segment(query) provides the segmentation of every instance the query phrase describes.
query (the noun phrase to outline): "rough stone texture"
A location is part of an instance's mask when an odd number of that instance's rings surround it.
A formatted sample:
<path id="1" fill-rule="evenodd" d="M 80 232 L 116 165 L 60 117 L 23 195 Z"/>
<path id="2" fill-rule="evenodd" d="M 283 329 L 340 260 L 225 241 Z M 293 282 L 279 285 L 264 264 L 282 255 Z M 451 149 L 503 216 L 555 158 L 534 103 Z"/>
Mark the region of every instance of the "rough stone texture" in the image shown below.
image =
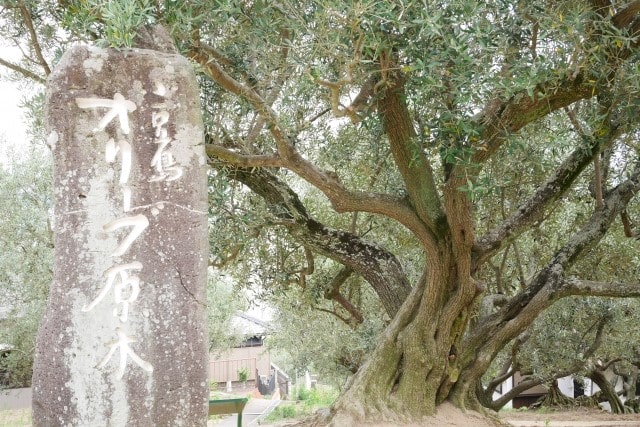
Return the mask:
<path id="1" fill-rule="evenodd" d="M 118 50 L 78 47 L 67 52 L 49 79 L 46 109 L 55 169 L 55 271 L 46 314 L 38 334 L 33 382 L 33 421 L 35 426 L 191 426 L 206 425 L 208 392 L 207 373 L 207 333 L 205 317 L 206 259 L 208 253 L 206 168 L 198 88 L 189 63 L 178 55 L 142 49 Z M 118 99 L 126 114 L 100 122 L 112 110 L 94 99 Z M 110 288 L 103 298 L 96 300 L 108 283 L 108 270 L 127 265 L 131 267 L 114 273 Z M 127 217 L 135 227 L 112 222 Z M 120 373 L 121 354 L 125 355 L 126 368 Z M 132 231 L 138 227 L 143 230 L 137 237 Z M 128 348 L 134 353 L 121 353 Z"/>

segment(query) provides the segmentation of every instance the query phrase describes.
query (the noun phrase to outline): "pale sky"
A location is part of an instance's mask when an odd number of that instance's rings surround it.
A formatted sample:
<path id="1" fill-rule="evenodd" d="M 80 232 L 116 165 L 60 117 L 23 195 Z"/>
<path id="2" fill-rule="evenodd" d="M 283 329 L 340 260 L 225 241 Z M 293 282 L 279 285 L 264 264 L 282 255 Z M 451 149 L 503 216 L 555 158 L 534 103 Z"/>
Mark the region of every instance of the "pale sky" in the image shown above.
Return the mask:
<path id="1" fill-rule="evenodd" d="M 4 67 L 0 65 L 0 164 L 6 156 L 6 151 L 9 146 L 15 147 L 23 144 L 27 142 L 25 119 L 24 110 L 18 106 L 22 98 L 22 94 L 21 89 L 18 84 L 10 81 L 6 77 L 10 72 Z M 17 49 L 3 46 L 0 46 L 0 57 L 7 60 L 12 61 L 16 60 L 16 55 Z"/>

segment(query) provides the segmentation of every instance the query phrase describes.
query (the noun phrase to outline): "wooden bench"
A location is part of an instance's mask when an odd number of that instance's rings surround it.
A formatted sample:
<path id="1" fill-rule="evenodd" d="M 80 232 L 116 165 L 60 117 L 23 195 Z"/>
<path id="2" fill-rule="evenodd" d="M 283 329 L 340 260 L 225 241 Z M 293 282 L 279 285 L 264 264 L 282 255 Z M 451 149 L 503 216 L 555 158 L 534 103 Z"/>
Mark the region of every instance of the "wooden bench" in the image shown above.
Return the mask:
<path id="1" fill-rule="evenodd" d="M 243 410 L 249 399 L 247 398 L 232 398 L 228 399 L 217 399 L 209 400 L 209 406 L 208 415 L 217 415 L 237 413 L 237 426 L 240 427 L 242 426 L 242 414 Z"/>

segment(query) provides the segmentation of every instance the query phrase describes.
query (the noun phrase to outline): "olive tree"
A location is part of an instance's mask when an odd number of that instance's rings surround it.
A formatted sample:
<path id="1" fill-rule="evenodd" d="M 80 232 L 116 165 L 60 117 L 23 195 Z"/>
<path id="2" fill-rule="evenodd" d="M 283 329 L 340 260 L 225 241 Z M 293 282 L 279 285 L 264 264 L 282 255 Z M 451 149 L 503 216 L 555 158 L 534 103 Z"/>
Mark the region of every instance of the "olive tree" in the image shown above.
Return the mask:
<path id="1" fill-rule="evenodd" d="M 22 387 L 30 385 L 35 343 L 35 335 L 45 307 L 48 288 L 52 275 L 53 238 L 50 226 L 50 209 L 52 204 L 51 183 L 51 159 L 42 147 L 32 147 L 33 152 L 25 158 L 19 158 L 14 155 L 9 157 L 5 166 L 0 168 L 0 195 L 2 214 L 0 220 L 0 244 L 3 248 L 0 255 L 0 344 L 10 350 L 6 357 L 0 358 L 0 370 L 5 375 L 0 386 L 15 387 Z M 24 147 L 22 151 L 27 151 L 29 147 Z"/>
<path id="2" fill-rule="evenodd" d="M 363 315 L 346 291 L 352 280 L 363 280 L 377 297 L 389 324 L 332 408 L 333 423 L 343 425 L 372 420 L 416 420 L 433 413 L 442 402 L 450 402 L 460 408 L 480 409 L 480 380 L 499 351 L 523 333 L 544 310 L 567 296 L 639 296 L 640 286 L 634 282 L 590 277 L 579 262 L 598 251 L 601 239 L 622 223 L 634 235 L 632 210 L 640 183 L 638 155 L 638 41 L 640 1 L 588 0 L 569 2 L 492 0 L 354 1 L 135 1 L 63 0 L 50 5 L 24 0 L 2 2 L 11 15 L 13 36 L 30 42 L 31 61 L 7 65 L 28 78 L 44 79 L 50 67 L 36 22 L 65 29 L 50 35 L 96 41 L 116 47 L 149 46 L 147 25 L 166 25 L 180 51 L 192 60 L 201 77 L 201 99 L 207 122 L 206 150 L 216 178 L 242 184 L 242 200 L 233 200 L 236 233 L 212 258 L 227 262 L 255 255 L 253 242 L 278 234 L 286 238 L 291 256 L 274 260 L 265 273 L 304 285 L 320 260 L 330 260 L 334 274 L 325 284 L 326 294 L 346 318 L 358 322 Z M 515 286 L 501 299 L 485 271 L 502 258 L 515 264 L 523 245 L 540 256 L 539 267 L 524 267 Z M 537 231 L 549 216 L 563 211 L 567 199 L 581 205 L 580 215 L 567 214 L 543 235 Z M 221 193 L 212 193 L 212 211 Z"/>

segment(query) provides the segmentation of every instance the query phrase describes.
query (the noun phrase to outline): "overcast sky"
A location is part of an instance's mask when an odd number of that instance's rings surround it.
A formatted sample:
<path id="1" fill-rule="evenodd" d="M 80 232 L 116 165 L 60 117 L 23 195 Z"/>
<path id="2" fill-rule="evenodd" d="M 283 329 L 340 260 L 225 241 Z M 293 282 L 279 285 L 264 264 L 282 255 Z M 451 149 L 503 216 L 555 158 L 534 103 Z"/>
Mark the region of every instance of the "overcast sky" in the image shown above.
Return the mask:
<path id="1" fill-rule="evenodd" d="M 18 84 L 10 81 L 6 78 L 9 74 L 8 70 L 0 65 L 0 163 L 5 157 L 7 148 L 10 146 L 17 147 L 26 142 L 26 131 L 24 111 L 19 106 L 22 96 L 21 89 Z M 5 47 L 0 45 L 0 57 L 6 60 L 15 61 L 17 49 Z"/>

